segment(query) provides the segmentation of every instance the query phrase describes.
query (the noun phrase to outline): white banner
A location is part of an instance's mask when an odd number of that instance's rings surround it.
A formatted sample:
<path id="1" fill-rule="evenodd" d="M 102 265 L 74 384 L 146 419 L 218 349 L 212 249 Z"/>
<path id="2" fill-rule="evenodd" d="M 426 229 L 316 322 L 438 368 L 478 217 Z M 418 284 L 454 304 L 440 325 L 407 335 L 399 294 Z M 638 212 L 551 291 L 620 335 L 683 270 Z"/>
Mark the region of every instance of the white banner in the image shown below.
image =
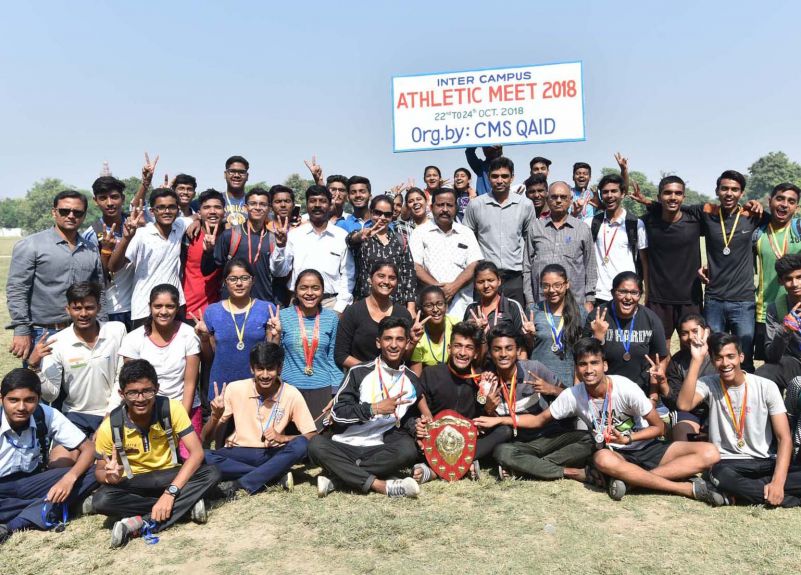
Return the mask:
<path id="1" fill-rule="evenodd" d="M 582 62 L 392 77 L 393 116 L 393 150 L 399 152 L 497 145 L 575 141 L 585 140 L 582 70 Z"/>

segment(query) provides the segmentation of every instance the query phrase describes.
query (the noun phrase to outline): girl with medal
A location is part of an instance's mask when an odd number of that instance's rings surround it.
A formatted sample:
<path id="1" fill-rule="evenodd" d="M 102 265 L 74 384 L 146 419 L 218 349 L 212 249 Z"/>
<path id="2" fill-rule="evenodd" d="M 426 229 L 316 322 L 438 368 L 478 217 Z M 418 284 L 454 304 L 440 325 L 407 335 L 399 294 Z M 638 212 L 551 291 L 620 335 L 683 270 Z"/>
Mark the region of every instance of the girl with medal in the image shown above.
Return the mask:
<path id="1" fill-rule="evenodd" d="M 447 363 L 448 357 L 448 344 L 451 328 L 457 321 L 446 315 L 447 305 L 444 292 L 439 286 L 428 286 L 421 291 L 418 303 L 422 316 L 419 322 L 423 331 L 411 354 L 409 367 L 418 377 L 422 374 L 423 366 L 430 366 Z M 417 339 L 415 334 L 412 339 Z"/>
<path id="2" fill-rule="evenodd" d="M 272 314 L 267 323 L 267 335 L 268 339 L 283 346 L 285 354 L 281 375 L 281 379 L 299 390 L 317 424 L 318 430 L 322 429 L 323 421 L 319 416 L 325 411 L 337 389 L 343 375 L 334 362 L 334 350 L 339 317 L 333 310 L 322 308 L 324 281 L 322 275 L 315 269 L 306 269 L 297 275 L 294 287 L 294 299 L 291 306 Z"/>
<path id="3" fill-rule="evenodd" d="M 206 308 L 202 318 L 194 318 L 196 322 L 195 331 L 201 338 L 204 344 L 210 347 L 213 353 L 213 360 L 210 371 L 209 400 L 213 399 L 213 383 L 224 384 L 250 377 L 248 359 L 251 348 L 257 343 L 265 340 L 267 321 L 276 308 L 273 304 L 253 297 L 254 272 L 249 262 L 243 258 L 235 257 L 226 264 L 222 275 L 229 296 L 226 300 L 212 304 Z"/>
<path id="4" fill-rule="evenodd" d="M 668 360 L 668 355 L 662 322 L 654 312 L 638 302 L 643 292 L 642 280 L 633 272 L 627 271 L 619 274 L 612 280 L 612 301 L 608 304 L 596 309 L 588 316 L 584 335 L 594 337 L 605 344 L 609 369 L 608 373 L 612 375 L 622 375 L 638 384 L 654 401 L 658 401 L 659 394 L 655 386 L 652 391 L 650 384 L 651 365 L 645 357 L 662 358 L 660 363 L 664 369 Z"/>
<path id="5" fill-rule="evenodd" d="M 572 293 L 565 268 L 559 264 L 549 264 L 543 268 L 540 274 L 540 292 L 544 299 L 539 303 L 530 307 L 530 312 L 534 313 L 535 334 L 529 358 L 538 360 L 551 370 L 559 379 L 569 386 L 574 383 L 574 366 L 572 350 L 573 345 L 582 337 L 583 329 L 587 314 L 583 306 L 578 305 Z"/>

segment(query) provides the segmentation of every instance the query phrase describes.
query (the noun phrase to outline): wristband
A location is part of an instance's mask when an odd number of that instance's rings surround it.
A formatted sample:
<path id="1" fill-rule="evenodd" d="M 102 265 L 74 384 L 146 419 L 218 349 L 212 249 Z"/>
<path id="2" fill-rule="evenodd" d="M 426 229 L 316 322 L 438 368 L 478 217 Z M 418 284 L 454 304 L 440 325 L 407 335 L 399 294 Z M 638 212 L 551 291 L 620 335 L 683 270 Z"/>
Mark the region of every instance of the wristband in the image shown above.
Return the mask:
<path id="1" fill-rule="evenodd" d="M 113 250 L 103 249 L 100 250 L 101 255 L 111 255 L 113 254 Z"/>

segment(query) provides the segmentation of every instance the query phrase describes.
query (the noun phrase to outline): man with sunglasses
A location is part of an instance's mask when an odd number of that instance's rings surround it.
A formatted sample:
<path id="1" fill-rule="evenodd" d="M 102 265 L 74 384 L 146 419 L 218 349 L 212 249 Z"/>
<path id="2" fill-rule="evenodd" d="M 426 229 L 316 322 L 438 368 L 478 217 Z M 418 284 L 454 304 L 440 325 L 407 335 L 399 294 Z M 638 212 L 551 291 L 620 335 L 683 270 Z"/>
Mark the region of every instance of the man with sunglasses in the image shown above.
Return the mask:
<path id="1" fill-rule="evenodd" d="M 47 230 L 25 237 L 14 246 L 6 289 L 7 295 L 7 306 L 11 319 L 8 327 L 15 330 L 9 351 L 24 362 L 45 330 L 53 332 L 63 329 L 69 324 L 69 317 L 66 311 L 66 291 L 73 283 L 90 281 L 104 285 L 104 274 L 97 250 L 79 234 L 88 206 L 88 199 L 77 191 L 64 190 L 54 197 L 52 214 L 55 225 Z M 101 310 L 105 310 L 105 296 L 101 294 Z M 100 320 L 105 321 L 108 315 L 103 311 Z"/>

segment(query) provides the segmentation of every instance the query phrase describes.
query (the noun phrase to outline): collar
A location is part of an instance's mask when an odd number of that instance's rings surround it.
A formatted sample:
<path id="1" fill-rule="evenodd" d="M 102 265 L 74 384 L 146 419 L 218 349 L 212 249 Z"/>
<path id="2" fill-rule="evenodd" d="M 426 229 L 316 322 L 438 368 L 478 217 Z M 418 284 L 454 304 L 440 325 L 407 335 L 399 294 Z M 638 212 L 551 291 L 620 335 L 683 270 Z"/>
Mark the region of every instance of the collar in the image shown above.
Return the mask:
<path id="1" fill-rule="evenodd" d="M 157 422 L 156 405 L 154 400 L 154 402 L 150 420 L 147 429 L 141 428 L 133 422 L 128 413 L 128 406 L 123 401 L 122 406 L 124 427 L 137 430 L 143 435 L 148 435 L 150 428 Z"/>
<path id="2" fill-rule="evenodd" d="M 543 222 L 545 226 L 550 226 L 557 230 L 562 228 L 556 228 L 550 215 L 548 215 L 543 218 Z M 563 222 L 563 226 L 575 227 L 574 222 L 570 220 L 576 220 L 572 216 L 568 215 Z"/>
<path id="3" fill-rule="evenodd" d="M 50 228 L 50 232 L 56 244 L 67 244 L 68 242 L 59 234 L 55 225 Z M 81 233 L 77 233 L 75 243 L 76 249 L 80 246 L 86 246 L 87 244 L 84 238 Z"/>
<path id="4" fill-rule="evenodd" d="M 155 222 L 150 222 L 145 226 L 144 230 L 145 230 L 152 235 L 157 236 L 161 238 L 162 237 L 157 227 Z M 172 236 L 176 231 L 175 221 L 177 221 L 177 216 L 176 219 L 172 224 L 168 238 Z"/>
<path id="5" fill-rule="evenodd" d="M 315 230 L 311 223 L 312 222 L 307 222 L 295 229 L 300 230 L 305 226 L 307 228 L 304 231 L 306 235 L 330 235 L 333 236 L 333 232 L 331 231 L 332 225 L 330 221 L 327 221 L 325 229 L 319 234 Z"/>
<path id="6" fill-rule="evenodd" d="M 279 377 L 280 384 L 278 388 L 274 394 L 270 397 L 264 400 L 261 395 L 256 388 L 255 379 L 251 377 L 249 389 L 250 390 L 249 399 L 261 400 L 265 403 L 270 402 L 275 402 L 277 397 L 285 383 Z"/>
<path id="7" fill-rule="evenodd" d="M 380 356 L 376 360 L 376 366 L 383 370 L 384 372 L 394 376 L 399 375 L 405 373 L 405 365 L 402 363 L 400 364 L 398 369 L 391 368 Z"/>
<path id="8" fill-rule="evenodd" d="M 79 339 L 75 331 L 74 326 L 70 326 L 69 328 L 62 330 L 63 334 L 59 339 L 69 346 L 74 347 L 87 347 L 84 341 Z M 99 331 L 94 350 L 105 338 L 105 329 L 106 323 L 98 321 Z"/>
<path id="9" fill-rule="evenodd" d="M 607 225 L 624 225 L 627 213 L 625 208 L 622 209 L 620 216 L 612 220 L 610 220 L 606 217 L 606 213 L 604 211 L 604 221 L 607 222 Z"/>
<path id="10" fill-rule="evenodd" d="M 511 188 L 505 203 L 501 204 L 495 199 L 494 195 L 491 191 L 483 196 L 487 198 L 485 201 L 488 204 L 493 204 L 502 208 L 512 205 L 520 203 L 522 199 L 520 194 L 514 193 Z M 526 196 L 526 201 L 530 201 Z"/>

